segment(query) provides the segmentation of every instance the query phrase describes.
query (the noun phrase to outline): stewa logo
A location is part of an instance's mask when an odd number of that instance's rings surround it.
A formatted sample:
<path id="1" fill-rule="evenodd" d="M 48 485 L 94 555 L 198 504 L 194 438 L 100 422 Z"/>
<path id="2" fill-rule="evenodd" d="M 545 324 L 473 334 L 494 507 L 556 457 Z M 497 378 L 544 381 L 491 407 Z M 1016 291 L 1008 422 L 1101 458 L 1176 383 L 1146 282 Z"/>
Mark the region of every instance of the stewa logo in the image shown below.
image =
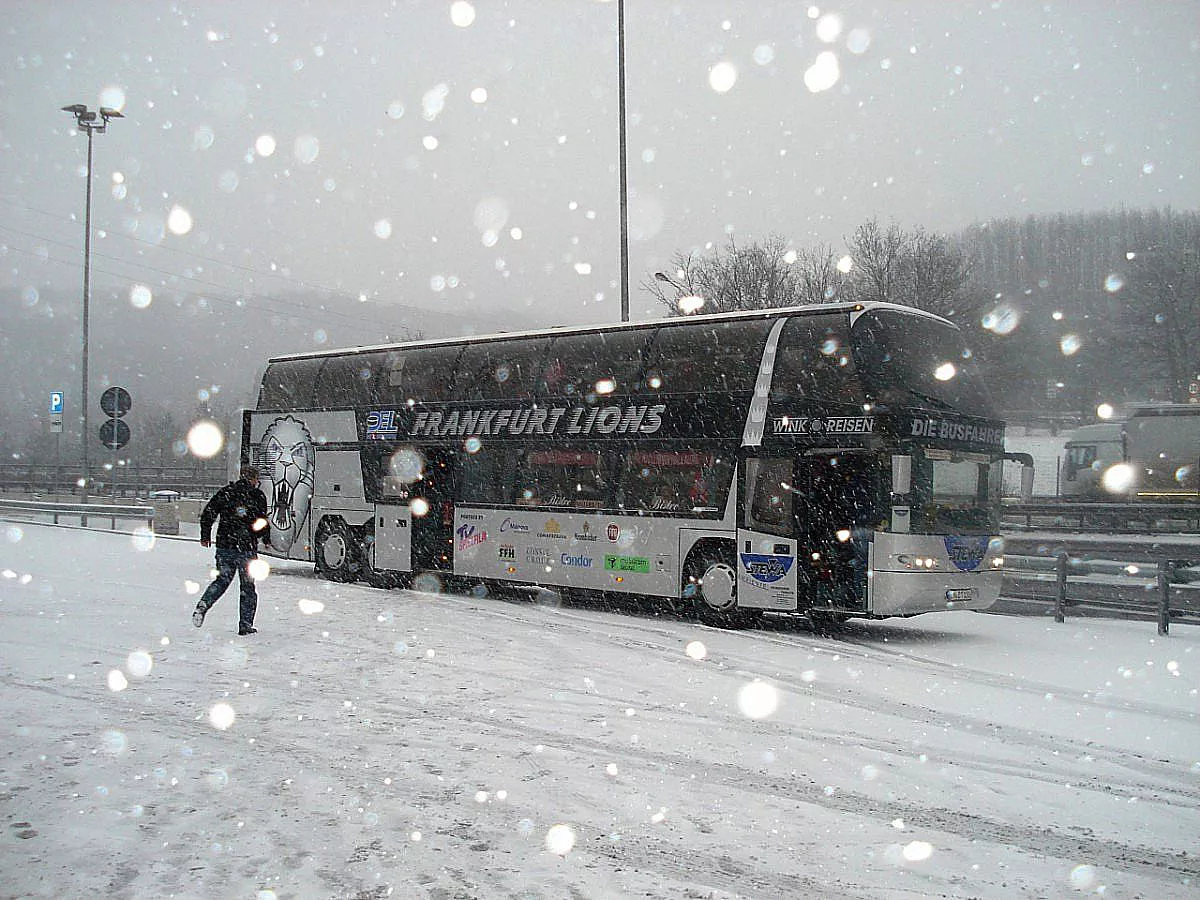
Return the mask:
<path id="1" fill-rule="evenodd" d="M 593 559 L 582 554 L 576 555 L 565 553 L 561 553 L 560 558 L 561 564 L 568 567 L 585 568 L 591 568 L 593 564 Z"/>
<path id="2" fill-rule="evenodd" d="M 515 561 L 516 557 L 515 548 L 513 545 L 502 545 L 504 544 L 498 546 L 498 559 L 501 561 Z"/>
<path id="3" fill-rule="evenodd" d="M 500 529 L 501 533 L 507 532 L 528 533 L 530 529 L 526 523 L 507 517 L 501 522 Z"/>
<path id="4" fill-rule="evenodd" d="M 462 551 L 474 547 L 487 541 L 488 539 L 488 534 L 486 530 L 478 531 L 474 525 L 462 525 L 455 531 L 458 537 L 457 550 Z"/>
<path id="5" fill-rule="evenodd" d="M 989 541 L 988 536 L 971 536 L 967 537 L 953 536 L 945 536 L 944 543 L 950 560 L 959 571 L 973 571 L 979 568 L 987 552 Z"/>
<path id="6" fill-rule="evenodd" d="M 786 576 L 794 561 L 794 557 L 781 557 L 772 555 L 740 553 L 743 567 L 747 574 L 756 581 L 765 584 L 775 583 Z"/>

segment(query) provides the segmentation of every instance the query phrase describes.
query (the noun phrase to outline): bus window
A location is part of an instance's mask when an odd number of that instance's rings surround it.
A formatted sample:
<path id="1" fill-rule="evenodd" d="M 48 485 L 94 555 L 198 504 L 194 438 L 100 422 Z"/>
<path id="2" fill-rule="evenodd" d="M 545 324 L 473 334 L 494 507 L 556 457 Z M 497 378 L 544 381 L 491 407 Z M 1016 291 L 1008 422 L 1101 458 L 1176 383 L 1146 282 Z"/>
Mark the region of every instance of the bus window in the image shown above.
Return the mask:
<path id="1" fill-rule="evenodd" d="M 789 319 L 782 332 L 777 352 L 772 383 L 772 394 L 781 397 L 845 403 L 862 404 L 864 397 L 856 375 L 848 337 L 848 320 L 843 315 L 822 315 L 818 316 L 797 316 Z"/>
<path id="2" fill-rule="evenodd" d="M 485 446 L 475 453 L 465 453 L 460 456 L 461 477 L 458 488 L 458 501 L 465 504 L 498 504 L 510 502 L 511 498 L 505 488 L 505 474 L 506 450 L 501 447 L 491 447 Z"/>
<path id="3" fill-rule="evenodd" d="M 299 410 L 311 408 L 314 385 L 323 360 L 319 358 L 280 360 L 269 365 L 264 376 L 258 405 L 258 409 Z"/>
<path id="4" fill-rule="evenodd" d="M 747 525 L 758 530 L 785 535 L 794 533 L 793 466 L 791 459 L 751 459 L 745 460 L 745 495 L 747 499 Z"/>
<path id="5" fill-rule="evenodd" d="M 984 534 L 998 531 L 998 518 L 991 497 L 996 491 L 993 467 L 985 458 L 977 458 L 972 454 L 955 454 L 945 450 L 926 448 L 914 462 L 914 524 L 929 533 L 968 534 Z"/>
<path id="6" fill-rule="evenodd" d="M 458 363 L 459 373 L 454 394 L 455 399 L 472 400 L 522 399 L 532 397 L 536 381 L 548 343 L 545 339 L 487 342 L 467 347 Z"/>
<path id="7" fill-rule="evenodd" d="M 379 366 L 381 373 L 376 385 L 377 402 L 381 405 L 399 407 L 411 400 L 424 403 L 442 401 L 450 399 L 457 362 L 462 350 L 460 345 L 414 348 L 387 352 Z"/>
<path id="8" fill-rule="evenodd" d="M 620 506 L 627 510 L 670 512 L 693 515 L 712 515 L 723 510 L 732 476 L 732 462 L 715 454 L 697 451 L 656 450 L 631 452 L 626 458 L 618 483 Z"/>
<path id="9" fill-rule="evenodd" d="M 517 505 L 528 506 L 588 509 L 607 508 L 607 490 L 601 454 L 593 451 L 559 448 L 560 449 L 528 451 L 521 457 L 517 472 L 515 501 Z"/>
<path id="10" fill-rule="evenodd" d="M 352 407 L 369 404 L 373 401 L 372 390 L 376 373 L 372 364 L 379 362 L 362 354 L 342 357 L 331 357 L 325 360 L 318 375 L 314 392 L 313 405 L 318 408 L 334 409 Z"/>
<path id="11" fill-rule="evenodd" d="M 648 358 L 645 379 L 649 386 L 675 393 L 717 391 L 732 392 L 753 390 L 771 320 L 750 321 L 663 328 L 658 329 Z"/>
<path id="12" fill-rule="evenodd" d="M 554 338 L 537 378 L 537 390 L 540 396 L 575 397 L 596 393 L 621 395 L 633 392 L 642 367 L 646 342 L 653 332 L 647 328 L 604 333 L 563 336 Z"/>

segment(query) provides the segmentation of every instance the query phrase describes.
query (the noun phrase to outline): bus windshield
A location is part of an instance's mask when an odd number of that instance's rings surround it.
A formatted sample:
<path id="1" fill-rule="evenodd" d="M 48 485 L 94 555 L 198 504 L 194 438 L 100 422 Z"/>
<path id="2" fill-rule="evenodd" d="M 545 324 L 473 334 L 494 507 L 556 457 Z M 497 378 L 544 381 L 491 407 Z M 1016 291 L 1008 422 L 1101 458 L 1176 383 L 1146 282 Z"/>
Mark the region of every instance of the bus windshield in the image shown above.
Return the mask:
<path id="1" fill-rule="evenodd" d="M 853 355 L 869 400 L 887 406 L 912 406 L 956 411 L 966 415 L 993 418 L 997 415 L 992 401 L 974 367 L 971 352 L 963 344 L 957 329 L 923 315 L 892 309 L 874 309 L 863 313 L 854 324 L 851 335 Z"/>
<path id="2" fill-rule="evenodd" d="M 1002 465 L 976 454 L 953 454 L 948 451 L 927 449 L 914 458 L 913 485 L 915 505 L 913 512 L 918 531 L 934 534 L 995 534 L 999 526 L 995 497 L 1000 497 Z"/>

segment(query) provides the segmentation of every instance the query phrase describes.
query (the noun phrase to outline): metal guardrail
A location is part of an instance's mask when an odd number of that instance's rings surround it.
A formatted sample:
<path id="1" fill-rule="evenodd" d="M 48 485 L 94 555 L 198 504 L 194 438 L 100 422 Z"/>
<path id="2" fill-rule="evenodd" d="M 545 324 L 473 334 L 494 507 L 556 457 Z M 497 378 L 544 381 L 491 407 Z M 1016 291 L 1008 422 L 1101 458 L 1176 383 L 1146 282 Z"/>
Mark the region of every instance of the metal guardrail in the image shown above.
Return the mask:
<path id="1" fill-rule="evenodd" d="M 229 481 L 224 463 L 215 464 L 207 463 L 203 465 L 168 466 L 162 465 L 131 465 L 112 468 L 91 468 L 89 494 L 98 497 L 128 498 L 147 497 L 154 491 L 172 490 L 186 496 L 209 496 Z M 77 496 L 82 492 L 79 483 L 82 473 L 78 466 L 13 463 L 0 463 L 0 494 L 45 494 Z"/>
<path id="2" fill-rule="evenodd" d="M 1185 501 L 1167 502 L 1085 502 L 1053 500 L 1024 503 L 1005 500 L 1003 506 L 1002 515 L 1007 525 L 1027 528 L 1070 527 L 1085 531 L 1121 531 L 1134 530 L 1138 533 L 1169 533 L 1200 532 L 1200 502 Z"/>
<path id="3" fill-rule="evenodd" d="M 155 509 L 151 506 L 67 503 L 15 500 L 0 498 L 0 514 L 25 513 L 35 515 L 50 515 L 55 525 L 60 524 L 61 517 L 78 518 L 82 526 L 86 526 L 90 518 L 109 519 L 111 523 L 111 529 L 115 531 L 117 520 L 139 520 L 145 522 L 147 527 L 154 528 Z"/>
<path id="4" fill-rule="evenodd" d="M 1073 576 L 1089 574 L 1090 559 L 1114 560 L 1131 565 L 1154 567 L 1155 578 L 1153 610 L 1157 618 L 1159 635 L 1168 635 L 1171 617 L 1185 611 L 1181 606 L 1190 607 L 1177 583 L 1179 570 L 1200 562 L 1200 537 L 1179 536 L 1138 538 L 1133 536 L 1074 534 L 1044 534 L 1021 536 L 1005 535 L 1005 558 L 1031 557 L 1040 560 L 1029 568 L 1045 571 L 1049 568 L 1045 563 L 1052 563 L 1056 578 L 1053 596 L 1056 622 L 1065 622 L 1067 607 L 1074 604 L 1068 596 L 1068 581 Z M 1145 610 L 1150 605 L 1149 598 L 1122 597 L 1119 591 L 1115 597 L 1110 594 L 1106 603 L 1124 600 Z M 1005 584 L 1011 597 L 1014 593 L 1011 582 Z"/>

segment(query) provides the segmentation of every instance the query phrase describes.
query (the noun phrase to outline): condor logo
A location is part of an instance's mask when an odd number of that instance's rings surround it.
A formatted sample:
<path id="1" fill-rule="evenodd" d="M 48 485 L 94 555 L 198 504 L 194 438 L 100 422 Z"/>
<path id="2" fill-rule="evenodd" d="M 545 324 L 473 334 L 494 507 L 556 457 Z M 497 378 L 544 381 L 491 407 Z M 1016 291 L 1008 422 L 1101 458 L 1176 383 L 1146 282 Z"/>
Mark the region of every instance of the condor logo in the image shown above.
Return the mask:
<path id="1" fill-rule="evenodd" d="M 771 555 L 740 553 L 743 568 L 750 577 L 763 584 L 773 584 L 786 576 L 794 561 L 794 557 L 783 557 Z"/>
<path id="2" fill-rule="evenodd" d="M 959 571 L 973 571 L 978 569 L 986 554 L 989 542 L 989 537 L 985 536 L 962 537 L 958 536 L 948 536 L 943 539 L 950 560 Z"/>

